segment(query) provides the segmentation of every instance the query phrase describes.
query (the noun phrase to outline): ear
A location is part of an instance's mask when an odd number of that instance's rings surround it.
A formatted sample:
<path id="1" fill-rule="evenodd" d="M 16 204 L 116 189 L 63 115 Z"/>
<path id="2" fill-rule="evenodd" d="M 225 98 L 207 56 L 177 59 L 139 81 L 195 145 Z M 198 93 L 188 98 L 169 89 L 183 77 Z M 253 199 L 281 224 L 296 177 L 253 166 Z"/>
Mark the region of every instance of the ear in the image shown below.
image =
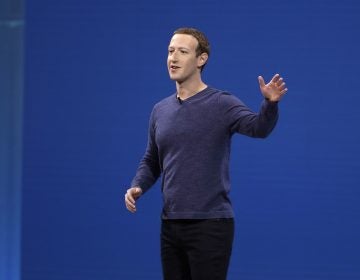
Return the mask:
<path id="1" fill-rule="evenodd" d="M 198 58 L 198 67 L 201 67 L 206 64 L 206 63 L 208 59 L 208 54 L 206 53 L 202 53 Z"/>

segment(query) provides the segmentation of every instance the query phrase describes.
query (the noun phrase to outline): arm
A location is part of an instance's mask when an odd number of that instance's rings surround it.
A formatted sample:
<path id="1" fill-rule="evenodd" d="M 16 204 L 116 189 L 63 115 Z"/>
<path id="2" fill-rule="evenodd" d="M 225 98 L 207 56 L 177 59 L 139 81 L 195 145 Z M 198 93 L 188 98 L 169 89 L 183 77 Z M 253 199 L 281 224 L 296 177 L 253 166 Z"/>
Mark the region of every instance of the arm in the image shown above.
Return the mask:
<path id="1" fill-rule="evenodd" d="M 224 109 L 224 118 L 226 123 L 230 128 L 230 132 L 233 133 L 237 132 L 251 137 L 264 138 L 268 136 L 276 125 L 278 118 L 278 102 L 287 90 L 282 78 L 277 73 L 267 85 L 261 76 L 259 80 L 260 89 L 265 99 L 258 114 L 252 111 L 237 98 L 228 94 L 221 95 L 222 100 L 221 102 Z"/>
<path id="2" fill-rule="evenodd" d="M 132 187 L 128 189 L 125 195 L 125 203 L 126 207 L 130 212 L 134 213 L 136 210 L 136 200 L 152 186 L 156 181 L 160 175 L 160 166 L 158 154 L 158 150 L 155 142 L 154 117 L 154 110 L 151 115 L 150 120 L 148 136 L 148 142 L 147 146 L 146 151 L 140 163 L 135 176 L 131 184 Z"/>

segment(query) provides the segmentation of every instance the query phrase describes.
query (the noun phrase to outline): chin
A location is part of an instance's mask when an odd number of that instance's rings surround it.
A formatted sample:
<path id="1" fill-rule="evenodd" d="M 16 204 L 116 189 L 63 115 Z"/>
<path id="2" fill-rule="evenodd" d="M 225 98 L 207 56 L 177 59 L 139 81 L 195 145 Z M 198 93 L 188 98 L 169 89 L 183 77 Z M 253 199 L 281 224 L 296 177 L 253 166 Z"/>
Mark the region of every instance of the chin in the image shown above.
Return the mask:
<path id="1" fill-rule="evenodd" d="M 178 79 L 180 78 L 173 75 L 169 75 L 170 79 L 174 81 L 179 82 L 182 80 L 180 79 Z"/>

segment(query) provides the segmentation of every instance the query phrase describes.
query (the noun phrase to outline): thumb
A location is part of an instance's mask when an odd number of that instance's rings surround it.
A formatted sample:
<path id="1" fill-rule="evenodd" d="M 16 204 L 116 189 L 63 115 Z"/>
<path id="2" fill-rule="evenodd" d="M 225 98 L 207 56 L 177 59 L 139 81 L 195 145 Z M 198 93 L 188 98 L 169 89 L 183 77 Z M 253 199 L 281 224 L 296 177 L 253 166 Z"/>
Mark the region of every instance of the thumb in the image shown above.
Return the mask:
<path id="1" fill-rule="evenodd" d="M 265 82 L 262 76 L 258 76 L 259 85 L 260 87 L 264 87 L 265 86 Z"/>
<path id="2" fill-rule="evenodd" d="M 139 187 L 135 187 L 134 190 L 134 196 L 137 197 L 141 195 L 142 193 L 142 189 Z"/>

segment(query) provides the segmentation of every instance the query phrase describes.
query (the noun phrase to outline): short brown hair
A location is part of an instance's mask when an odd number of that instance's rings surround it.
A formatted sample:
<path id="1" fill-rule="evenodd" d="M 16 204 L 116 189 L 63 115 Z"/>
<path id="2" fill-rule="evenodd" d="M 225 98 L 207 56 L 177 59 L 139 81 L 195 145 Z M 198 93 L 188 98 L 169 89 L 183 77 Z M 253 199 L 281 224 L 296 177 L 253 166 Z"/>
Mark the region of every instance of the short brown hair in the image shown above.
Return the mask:
<path id="1" fill-rule="evenodd" d="M 210 46 L 209 42 L 204 33 L 194 28 L 184 27 L 183 27 L 174 31 L 173 35 L 178 34 L 183 34 L 190 35 L 197 39 L 198 43 L 198 45 L 196 49 L 196 56 L 198 56 L 202 54 L 203 53 L 207 53 L 208 56 L 210 56 Z M 201 67 L 201 71 L 202 71 L 206 64 L 206 63 Z"/>

